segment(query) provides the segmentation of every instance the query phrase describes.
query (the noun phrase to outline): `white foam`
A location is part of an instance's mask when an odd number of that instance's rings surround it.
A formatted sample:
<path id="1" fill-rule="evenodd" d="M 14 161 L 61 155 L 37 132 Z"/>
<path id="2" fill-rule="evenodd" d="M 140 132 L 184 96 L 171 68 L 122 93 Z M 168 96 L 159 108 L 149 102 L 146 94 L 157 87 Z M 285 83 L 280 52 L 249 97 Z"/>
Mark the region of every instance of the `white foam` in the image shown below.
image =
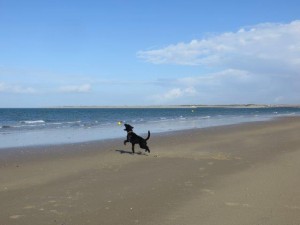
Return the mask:
<path id="1" fill-rule="evenodd" d="M 32 124 L 41 123 L 45 123 L 45 121 L 43 120 L 35 120 L 29 121 L 31 120 L 27 121 L 23 121 L 20 123 L 28 124 Z"/>

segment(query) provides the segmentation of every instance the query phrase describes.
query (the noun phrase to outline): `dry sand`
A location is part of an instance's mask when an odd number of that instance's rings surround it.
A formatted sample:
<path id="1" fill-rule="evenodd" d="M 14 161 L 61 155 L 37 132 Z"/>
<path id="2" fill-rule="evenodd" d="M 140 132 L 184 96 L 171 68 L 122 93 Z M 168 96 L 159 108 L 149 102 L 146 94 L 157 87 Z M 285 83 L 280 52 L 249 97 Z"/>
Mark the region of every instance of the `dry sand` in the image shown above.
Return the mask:
<path id="1" fill-rule="evenodd" d="M 281 120 L 176 132 L 168 134 L 152 135 L 149 141 L 152 154 L 130 154 L 130 145 L 124 146 L 123 139 L 81 144 L 0 150 L 0 225 L 42 225 L 46 224 L 73 225 L 130 225 L 135 224 L 150 225 L 203 225 L 208 224 L 232 225 L 277 224 L 300 225 L 300 117 L 296 118 L 285 118 Z"/>

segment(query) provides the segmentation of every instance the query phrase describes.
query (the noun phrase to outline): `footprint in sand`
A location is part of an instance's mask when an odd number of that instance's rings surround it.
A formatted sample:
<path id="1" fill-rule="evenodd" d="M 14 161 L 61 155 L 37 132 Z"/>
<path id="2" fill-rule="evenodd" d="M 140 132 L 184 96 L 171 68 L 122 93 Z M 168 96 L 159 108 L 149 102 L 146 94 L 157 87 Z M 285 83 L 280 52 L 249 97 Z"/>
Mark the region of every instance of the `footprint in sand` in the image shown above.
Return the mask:
<path id="1" fill-rule="evenodd" d="M 24 207 L 22 208 L 24 209 L 34 209 L 36 207 L 33 205 L 28 205 Z"/>
<path id="2" fill-rule="evenodd" d="M 207 193 L 211 195 L 214 195 L 216 193 L 212 190 L 208 189 L 202 189 L 202 192 Z"/>
<path id="3" fill-rule="evenodd" d="M 292 210 L 300 210 L 300 206 L 291 205 L 293 206 L 289 205 L 285 205 L 284 207 Z"/>
<path id="4" fill-rule="evenodd" d="M 230 202 L 225 202 L 225 205 L 232 207 L 251 207 L 249 204 L 245 203 Z"/>
<path id="5" fill-rule="evenodd" d="M 9 217 L 11 218 L 9 219 L 18 219 L 22 217 L 24 217 L 24 215 L 13 215 Z"/>
<path id="6" fill-rule="evenodd" d="M 55 209 L 51 209 L 53 210 L 50 210 L 48 211 L 54 214 L 61 215 L 63 214 Z"/>
<path id="7" fill-rule="evenodd" d="M 185 183 L 184 181 L 184 185 L 188 187 L 194 186 L 192 185 L 194 184 L 190 181 L 186 181 Z"/>

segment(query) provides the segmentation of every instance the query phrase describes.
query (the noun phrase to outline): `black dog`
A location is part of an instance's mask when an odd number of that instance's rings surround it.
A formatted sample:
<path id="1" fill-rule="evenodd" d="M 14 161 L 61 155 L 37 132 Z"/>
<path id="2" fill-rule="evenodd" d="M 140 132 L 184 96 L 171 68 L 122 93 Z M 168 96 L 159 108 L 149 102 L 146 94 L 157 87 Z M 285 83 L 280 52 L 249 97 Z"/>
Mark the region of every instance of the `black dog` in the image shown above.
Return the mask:
<path id="1" fill-rule="evenodd" d="M 125 128 L 124 130 L 127 131 L 127 139 L 123 141 L 125 146 L 127 142 L 130 142 L 132 145 L 132 152 L 135 153 L 135 152 L 134 148 L 135 144 L 139 144 L 140 148 L 145 149 L 145 151 L 150 153 L 150 150 L 148 146 L 146 141 L 150 138 L 150 131 L 148 131 L 148 135 L 146 139 L 143 138 L 137 135 L 133 132 L 133 128 L 132 126 L 128 124 L 124 124 Z"/>

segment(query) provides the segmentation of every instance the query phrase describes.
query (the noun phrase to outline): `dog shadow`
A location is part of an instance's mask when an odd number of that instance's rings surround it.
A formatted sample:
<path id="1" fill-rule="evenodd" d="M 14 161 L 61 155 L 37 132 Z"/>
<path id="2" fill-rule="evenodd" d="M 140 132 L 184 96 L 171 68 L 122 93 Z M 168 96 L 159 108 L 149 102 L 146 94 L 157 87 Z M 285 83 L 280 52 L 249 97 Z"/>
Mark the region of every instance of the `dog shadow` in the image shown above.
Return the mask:
<path id="1" fill-rule="evenodd" d="M 121 154 L 125 154 L 136 155 L 149 156 L 145 153 L 141 152 L 132 153 L 132 151 L 120 150 L 116 150 L 115 151 L 120 153 Z"/>

